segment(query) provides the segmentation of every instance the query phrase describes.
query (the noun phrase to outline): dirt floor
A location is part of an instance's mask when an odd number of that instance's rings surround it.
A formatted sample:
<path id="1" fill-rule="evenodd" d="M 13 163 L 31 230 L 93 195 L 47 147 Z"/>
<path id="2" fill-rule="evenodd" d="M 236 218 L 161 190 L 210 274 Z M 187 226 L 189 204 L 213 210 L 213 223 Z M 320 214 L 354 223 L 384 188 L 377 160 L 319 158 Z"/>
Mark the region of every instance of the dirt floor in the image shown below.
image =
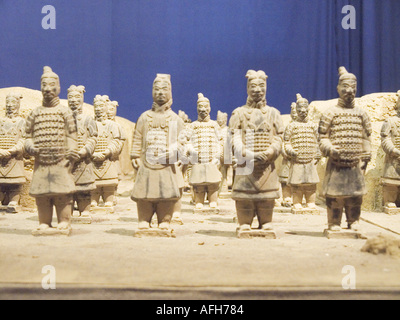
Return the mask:
<path id="1" fill-rule="evenodd" d="M 119 197 L 116 215 L 93 216 L 94 222 L 90 225 L 74 224 L 71 237 L 32 237 L 31 232 L 38 224 L 36 212 L 0 215 L 0 299 L 57 297 L 62 298 L 81 298 L 186 299 L 256 299 L 290 297 L 329 297 L 333 294 L 335 298 L 400 298 L 400 260 L 386 255 L 377 255 L 361 252 L 366 240 L 330 240 L 324 237 L 323 232 L 326 226 L 326 212 L 321 207 L 321 215 L 293 215 L 289 213 L 274 213 L 274 224 L 278 239 L 237 239 L 236 232 L 234 202 L 230 200 L 220 200 L 221 213 L 217 215 L 194 215 L 191 210 L 190 199 L 187 195 L 183 200 L 183 225 L 173 224 L 177 238 L 134 238 L 137 222 L 136 204 L 126 197 Z M 371 213 L 363 212 L 361 225 L 366 236 L 372 237 L 382 234 L 400 237 L 400 216 L 389 216 L 382 213 Z M 41 286 L 43 278 L 42 268 L 47 265 L 54 266 L 56 273 L 56 290 L 44 291 Z M 353 266 L 356 273 L 356 290 L 346 292 L 341 284 L 347 273 L 342 273 L 344 266 Z"/>

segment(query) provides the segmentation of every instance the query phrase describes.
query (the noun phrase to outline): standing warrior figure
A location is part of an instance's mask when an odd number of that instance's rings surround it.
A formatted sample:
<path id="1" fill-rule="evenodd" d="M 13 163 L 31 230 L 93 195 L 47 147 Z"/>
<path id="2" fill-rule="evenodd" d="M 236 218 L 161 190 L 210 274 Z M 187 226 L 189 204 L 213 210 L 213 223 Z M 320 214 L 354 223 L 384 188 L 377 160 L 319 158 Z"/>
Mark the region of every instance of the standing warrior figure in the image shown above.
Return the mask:
<path id="1" fill-rule="evenodd" d="M 220 197 L 226 197 L 229 191 L 229 188 L 232 184 L 233 177 L 232 158 L 232 149 L 229 143 L 229 135 L 228 118 L 228 114 L 218 111 L 217 116 L 217 122 L 219 126 L 219 134 L 221 141 L 222 146 L 222 150 L 220 162 L 220 171 L 222 175 L 222 180 L 220 185 L 219 194 Z"/>
<path id="2" fill-rule="evenodd" d="M 234 155 L 238 162 L 232 193 L 232 197 L 236 202 L 236 207 L 239 225 L 238 236 L 252 235 L 251 226 L 254 216 L 257 216 L 259 223 L 262 232 L 254 232 L 254 235 L 269 236 L 276 237 L 271 224 L 275 200 L 280 198 L 280 186 L 275 161 L 279 157 L 282 146 L 282 137 L 284 128 L 281 116 L 278 110 L 267 105 L 266 99 L 267 85 L 267 75 L 262 71 L 249 70 L 246 76 L 248 80 L 247 88 L 248 94 L 247 104 L 235 110 L 232 115 L 229 126 L 232 131 L 232 137 Z"/>
<path id="3" fill-rule="evenodd" d="M 91 197 L 91 192 L 96 189 L 95 182 L 95 178 L 92 161 L 91 159 L 95 149 L 97 141 L 97 126 L 92 116 L 83 114 L 84 95 L 85 87 L 72 85 L 68 90 L 68 104 L 76 119 L 78 135 L 78 152 L 79 158 L 75 163 L 72 170 L 76 187 L 76 192 L 74 196 L 74 201 L 76 201 L 79 213 L 82 219 L 86 219 L 86 222 L 90 223 L 91 221 L 90 213 Z"/>
<path id="4" fill-rule="evenodd" d="M 339 70 L 340 77 L 337 89 L 340 97 L 337 105 L 329 109 L 322 115 L 319 126 L 320 142 L 320 148 L 323 156 L 329 157 L 323 188 L 323 194 L 326 198 L 326 202 L 328 213 L 328 229 L 325 233 L 328 237 L 336 232 L 341 231 L 341 221 L 344 208 L 347 218 L 348 228 L 357 233 L 359 229 L 359 222 L 363 197 L 366 193 L 364 173 L 371 158 L 371 152 L 370 137 L 372 133 L 371 123 L 368 113 L 355 105 L 355 98 L 357 90 L 357 77 L 349 72 L 342 66 Z"/>
<path id="5" fill-rule="evenodd" d="M 220 159 L 222 152 L 222 147 L 219 135 L 219 126 L 217 122 L 210 119 L 210 113 L 211 109 L 209 100 L 199 93 L 197 102 L 198 120 L 189 125 L 188 130 L 189 148 L 188 152 L 190 161 L 192 168 L 189 183 L 193 187 L 195 207 L 195 211 L 202 212 L 206 193 L 209 201 L 210 210 L 217 214 L 218 210 L 218 192 L 222 176 L 219 170 Z"/>
<path id="6" fill-rule="evenodd" d="M 319 180 L 317 169 L 317 164 L 321 158 L 318 143 L 318 126 L 308 119 L 309 105 L 308 100 L 303 98 L 298 93 L 296 108 L 297 117 L 295 121 L 289 124 L 286 128 L 284 136 L 284 146 L 285 152 L 291 164 L 288 184 L 291 188 L 293 196 L 293 206 L 292 211 L 294 214 L 303 213 L 319 213 L 315 203 L 316 199 L 316 191 Z M 307 208 L 303 208 L 302 202 L 305 196 Z"/>
<path id="7" fill-rule="evenodd" d="M 385 208 L 385 212 L 388 214 L 396 214 L 400 213 L 400 201 L 399 197 L 400 193 L 400 91 L 397 92 L 398 98 L 395 108 L 397 115 L 388 119 L 386 119 L 382 127 L 381 133 L 382 147 L 386 154 L 384 171 L 382 180 L 383 184 L 383 197 Z"/>
<path id="8" fill-rule="evenodd" d="M 115 122 L 108 120 L 107 113 L 109 100 L 108 96 L 97 95 L 94 100 L 95 121 L 96 123 L 98 134 L 97 143 L 92 157 L 96 182 L 96 188 L 92 193 L 92 201 L 91 206 L 93 211 L 102 211 L 102 209 L 98 206 L 101 198 L 103 199 L 106 213 L 115 213 L 114 200 L 119 181 L 119 169 L 116 160 L 118 158 L 121 148 L 122 140 L 120 128 L 118 126 Z"/>
<path id="9" fill-rule="evenodd" d="M 290 168 L 290 162 L 286 153 L 285 148 L 285 142 L 284 140 L 283 145 L 281 152 L 282 158 L 282 163 L 281 168 L 279 174 L 279 180 L 281 184 L 282 190 L 282 201 L 281 206 L 284 207 L 291 208 L 293 204 L 292 194 L 292 190 L 288 183 L 289 182 Z M 291 122 L 296 121 L 296 110 L 297 104 L 292 102 L 291 109 Z"/>
<path id="10" fill-rule="evenodd" d="M 183 186 L 183 179 L 181 171 L 177 168 L 178 156 L 178 135 L 184 128 L 184 124 L 181 118 L 171 110 L 172 101 L 172 89 L 170 75 L 158 74 L 153 84 L 153 101 L 152 109 L 143 113 L 138 119 L 135 131 L 131 156 L 134 166 L 139 169 L 131 198 L 137 203 L 139 222 L 139 234 L 151 233 L 150 226 L 153 215 L 156 213 L 160 232 L 165 236 L 174 236 L 170 227 L 172 217 L 179 203 Z"/>
<path id="11" fill-rule="evenodd" d="M 72 112 L 68 107 L 60 105 L 59 95 L 60 91 L 60 84 L 59 77 L 48 67 L 44 67 L 44 73 L 41 79 L 41 88 L 43 96 L 43 105 L 34 109 L 28 117 L 26 123 L 26 151 L 35 158 L 35 163 L 30 191 L 30 195 L 36 198 L 39 218 L 39 228 L 33 231 L 33 235 L 54 234 L 64 234 L 69 235 L 71 231 L 70 219 L 73 208 L 73 194 L 76 189 L 72 172 L 73 162 L 79 158 L 77 150 L 77 129 L 75 120 Z M 55 207 L 58 219 L 57 229 L 52 229 L 53 206 Z"/>
<path id="12" fill-rule="evenodd" d="M 19 94 L 9 94 L 6 98 L 6 117 L 0 120 L 0 201 L 3 206 L 7 206 L 6 210 L 11 213 L 15 213 L 20 211 L 19 204 L 21 189 L 22 185 L 26 182 L 23 159 L 25 139 L 25 120 L 19 116 L 20 101 L 23 97 Z"/>

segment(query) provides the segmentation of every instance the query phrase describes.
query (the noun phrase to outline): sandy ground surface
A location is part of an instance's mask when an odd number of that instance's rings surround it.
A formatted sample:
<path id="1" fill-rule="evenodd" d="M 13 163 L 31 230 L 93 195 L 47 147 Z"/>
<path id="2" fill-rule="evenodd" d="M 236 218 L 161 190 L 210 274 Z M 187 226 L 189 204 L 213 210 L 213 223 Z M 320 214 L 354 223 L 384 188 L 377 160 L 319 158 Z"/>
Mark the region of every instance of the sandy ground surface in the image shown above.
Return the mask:
<path id="1" fill-rule="evenodd" d="M 77 298 L 188 299 L 239 299 L 278 298 L 282 296 L 305 297 L 328 297 L 333 294 L 337 298 L 353 297 L 400 298 L 400 260 L 386 255 L 377 256 L 360 251 L 367 240 L 329 240 L 322 235 L 326 225 L 326 213 L 322 207 L 320 216 L 296 216 L 285 213 L 277 213 L 273 216 L 277 240 L 259 239 L 237 239 L 234 204 L 233 200 L 220 200 L 220 215 L 194 215 L 191 210 L 190 198 L 185 196 L 183 200 L 183 225 L 173 224 L 177 238 L 134 238 L 137 222 L 136 204 L 126 197 L 119 197 L 117 214 L 106 216 L 96 215 L 92 225 L 73 225 L 73 234 L 69 237 L 33 237 L 30 231 L 38 225 L 36 212 L 25 212 L 17 215 L 7 214 L 0 217 L 0 299 L 50 297 Z M 388 216 L 384 214 L 364 212 L 361 224 L 366 235 L 372 237 L 381 234 L 397 236 L 396 232 L 400 234 L 400 216 Z M 41 287 L 43 277 L 42 268 L 48 265 L 55 266 L 57 290 L 45 291 Z M 343 291 L 342 280 L 347 274 L 342 273 L 343 266 L 354 266 L 356 273 L 356 292 Z M 126 183 L 121 187 L 129 190 L 130 184 Z"/>

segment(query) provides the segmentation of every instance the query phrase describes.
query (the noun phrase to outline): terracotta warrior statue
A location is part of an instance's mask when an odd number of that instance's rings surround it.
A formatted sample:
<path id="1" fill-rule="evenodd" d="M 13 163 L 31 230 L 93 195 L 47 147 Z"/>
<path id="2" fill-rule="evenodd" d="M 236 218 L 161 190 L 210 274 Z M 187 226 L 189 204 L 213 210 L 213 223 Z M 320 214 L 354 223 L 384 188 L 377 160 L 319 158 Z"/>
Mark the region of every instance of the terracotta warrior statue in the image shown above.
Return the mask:
<path id="1" fill-rule="evenodd" d="M 221 153 L 220 166 L 220 171 L 222 175 L 222 180 L 220 186 L 219 192 L 220 196 L 229 192 L 229 186 L 232 185 L 233 176 L 232 159 L 232 150 L 228 142 L 229 140 L 228 114 L 220 111 L 218 111 L 217 116 L 217 122 L 219 126 L 219 134 L 221 141 L 222 147 L 223 152 Z"/>
<path id="2" fill-rule="evenodd" d="M 211 113 L 210 101 L 200 93 L 197 102 L 198 120 L 192 123 L 187 129 L 189 142 L 187 151 L 192 167 L 189 183 L 193 188 L 194 196 L 195 210 L 203 210 L 206 193 L 208 197 L 210 210 L 218 212 L 218 192 L 222 177 L 219 168 L 222 151 L 222 147 L 219 135 L 219 126 L 217 122 L 210 119 L 210 111 Z"/>
<path id="3" fill-rule="evenodd" d="M 60 233 L 69 235 L 71 230 L 70 219 L 73 208 L 73 194 L 76 190 L 74 178 L 71 172 L 75 160 L 79 159 L 78 149 L 77 127 L 72 111 L 66 106 L 61 105 L 59 100 L 60 88 L 60 83 L 58 75 L 54 73 L 50 67 L 44 67 L 44 72 L 41 78 L 41 88 L 43 96 L 43 104 L 32 111 L 26 120 L 26 141 L 25 148 L 28 153 L 36 158 L 31 185 L 30 193 L 36 200 L 39 218 L 39 228 L 33 231 L 34 236 L 51 233 Z M 55 207 L 58 220 L 57 229 L 52 229 L 53 206 Z"/>
<path id="4" fill-rule="evenodd" d="M 153 102 L 152 109 L 145 112 L 138 119 L 134 135 L 131 157 L 134 165 L 138 171 L 131 199 L 137 203 L 139 223 L 139 233 L 145 233 L 149 231 L 153 215 L 157 214 L 158 230 L 166 235 L 171 235 L 170 223 L 173 215 L 181 198 L 183 185 L 183 178 L 178 166 L 179 157 L 178 152 L 179 147 L 178 138 L 179 134 L 184 128 L 184 123 L 178 115 L 171 110 L 172 101 L 172 88 L 170 75 L 158 74 L 153 83 Z"/>
<path id="5" fill-rule="evenodd" d="M 386 119 L 382 127 L 381 133 L 382 147 L 386 155 L 385 164 L 382 182 L 383 182 L 383 197 L 385 209 L 385 212 L 389 214 L 396 214 L 400 213 L 400 201 L 399 197 L 400 193 L 400 91 L 397 92 L 398 100 L 395 107 L 397 113 L 396 116 Z"/>
<path id="6" fill-rule="evenodd" d="M 316 200 L 316 191 L 319 180 L 317 169 L 317 164 L 321 158 L 319 149 L 318 132 L 318 126 L 308 119 L 309 105 L 308 99 L 303 99 L 300 94 L 297 95 L 296 112 L 297 116 L 295 121 L 291 122 L 286 128 L 284 135 L 284 146 L 285 152 L 291 164 L 288 184 L 291 188 L 293 196 L 293 213 L 309 213 L 318 212 L 315 202 Z M 303 197 L 305 197 L 307 209 L 303 209 Z"/>
<path id="7" fill-rule="evenodd" d="M 22 185 L 26 182 L 23 157 L 25 141 L 25 120 L 19 116 L 20 101 L 23 97 L 19 94 L 9 94 L 6 98 L 6 113 L 4 118 L 0 119 L 0 201 L 3 206 L 7 206 L 6 210 L 11 213 L 15 213 L 19 211 L 19 204 L 21 189 Z"/>
<path id="8" fill-rule="evenodd" d="M 290 166 L 290 162 L 285 150 L 285 142 L 284 140 L 281 152 L 282 158 L 282 163 L 279 174 L 279 180 L 281 184 L 282 192 L 282 199 L 281 206 L 284 207 L 291 208 L 293 204 L 292 194 L 292 190 L 288 183 L 289 182 Z M 296 121 L 296 110 L 297 104 L 292 102 L 291 109 L 291 122 Z"/>
<path id="9" fill-rule="evenodd" d="M 92 116 L 84 114 L 83 110 L 85 87 L 72 85 L 68 90 L 68 103 L 70 108 L 73 113 L 76 120 L 78 135 L 78 153 L 79 157 L 73 166 L 72 171 L 76 187 L 76 192 L 74 196 L 81 219 L 87 219 L 89 223 L 91 220 L 90 214 L 91 196 L 91 192 L 96 189 L 95 182 L 95 178 L 92 161 L 92 157 L 96 147 L 98 131 L 97 130 L 97 126 Z"/>
<path id="10" fill-rule="evenodd" d="M 323 194 L 326 198 L 326 202 L 328 213 L 328 232 L 340 232 L 343 209 L 346 213 L 348 228 L 355 232 L 359 231 L 359 222 L 363 197 L 366 192 L 364 173 L 371 157 L 370 137 L 372 133 L 371 123 L 367 112 L 356 106 L 355 99 L 357 88 L 357 80 L 355 75 L 347 72 L 342 66 L 339 70 L 340 77 L 337 89 L 340 97 L 337 105 L 329 109 L 323 114 L 319 124 L 320 144 L 322 155 L 329 158 L 327 165 L 325 179 L 323 187 Z"/>
<path id="11" fill-rule="evenodd" d="M 103 210 L 99 207 L 100 199 L 101 197 L 103 200 L 106 213 L 114 213 L 115 211 L 114 203 L 115 195 L 119 182 L 119 171 L 117 160 L 120 153 L 123 139 L 120 129 L 114 121 L 110 121 L 107 116 L 109 97 L 105 96 L 97 95 L 94 100 L 95 121 L 97 126 L 98 135 L 96 147 L 92 157 L 96 182 L 96 188 L 92 193 L 92 204 L 91 202 L 92 211 L 98 211 Z"/>
<path id="12" fill-rule="evenodd" d="M 249 70 L 246 76 L 248 80 L 247 88 L 248 96 L 247 104 L 235 110 L 232 115 L 229 126 L 232 132 L 232 139 L 234 154 L 237 161 L 236 173 L 231 198 L 235 200 L 239 226 L 238 233 L 239 238 L 242 232 L 251 232 L 251 225 L 254 217 L 257 216 L 260 229 L 267 232 L 273 229 L 271 225 L 275 200 L 280 198 L 280 186 L 275 161 L 280 154 L 282 146 L 282 137 L 284 128 L 281 116 L 278 110 L 267 105 L 266 99 L 267 85 L 267 75 L 262 71 Z"/>

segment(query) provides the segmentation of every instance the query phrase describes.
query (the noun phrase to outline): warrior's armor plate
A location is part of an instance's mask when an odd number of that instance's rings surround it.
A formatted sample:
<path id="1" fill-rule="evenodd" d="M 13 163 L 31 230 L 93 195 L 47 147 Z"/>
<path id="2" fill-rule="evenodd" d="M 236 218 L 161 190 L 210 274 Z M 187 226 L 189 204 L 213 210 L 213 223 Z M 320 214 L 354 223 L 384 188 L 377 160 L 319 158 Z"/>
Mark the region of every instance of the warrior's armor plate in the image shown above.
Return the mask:
<path id="1" fill-rule="evenodd" d="M 0 149 L 8 150 L 13 149 L 16 151 L 16 155 L 11 158 L 5 158 L 0 161 L 0 184 L 22 184 L 26 182 L 23 159 L 25 136 L 25 121 L 22 117 L 9 118 L 7 117 L 0 120 Z"/>
<path id="2" fill-rule="evenodd" d="M 385 121 L 382 127 L 381 134 L 382 148 L 386 154 L 384 171 L 383 176 L 383 183 L 391 185 L 400 185 L 400 159 L 399 159 L 392 155 L 394 150 L 396 149 L 400 151 L 400 118 L 397 116 L 389 118 Z"/>
<path id="3" fill-rule="evenodd" d="M 254 162 L 254 168 L 250 174 L 244 175 L 240 175 L 238 169 L 235 179 L 232 196 L 233 200 L 255 200 L 278 199 L 280 186 L 277 172 L 274 162 L 280 154 L 282 145 L 283 123 L 279 111 L 274 108 L 267 106 L 260 108 L 253 108 L 248 106 L 244 106 L 235 110 L 232 115 L 229 125 L 232 132 L 234 155 L 238 161 L 238 167 L 248 167 L 249 162 L 243 163 L 242 155 L 247 157 L 249 153 L 264 153 L 272 150 L 273 156 L 270 162 L 264 163 L 258 161 Z"/>

